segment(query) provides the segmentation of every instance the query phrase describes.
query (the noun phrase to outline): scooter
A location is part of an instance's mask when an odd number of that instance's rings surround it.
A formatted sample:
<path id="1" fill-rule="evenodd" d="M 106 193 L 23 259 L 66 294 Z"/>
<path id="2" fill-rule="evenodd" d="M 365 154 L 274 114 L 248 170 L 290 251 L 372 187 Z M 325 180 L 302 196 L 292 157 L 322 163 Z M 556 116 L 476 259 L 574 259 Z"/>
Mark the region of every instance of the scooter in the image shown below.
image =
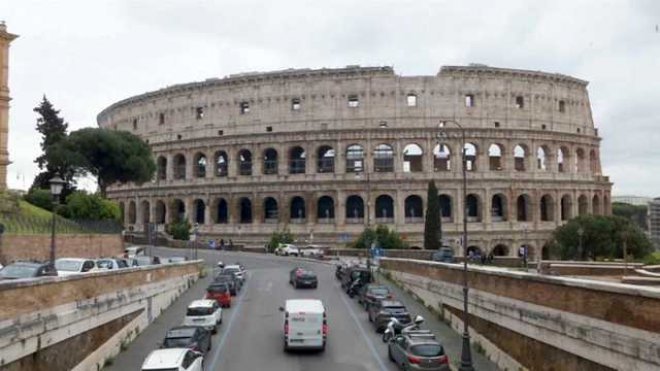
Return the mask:
<path id="1" fill-rule="evenodd" d="M 430 330 L 422 330 L 420 326 L 424 323 L 424 319 L 421 315 L 417 315 L 412 323 L 405 326 L 398 321 L 395 317 L 392 317 L 388 323 L 386 329 L 383 333 L 382 337 L 382 341 L 386 343 L 393 339 L 396 335 L 401 334 L 406 334 L 415 332 L 424 333 L 430 333 Z"/>

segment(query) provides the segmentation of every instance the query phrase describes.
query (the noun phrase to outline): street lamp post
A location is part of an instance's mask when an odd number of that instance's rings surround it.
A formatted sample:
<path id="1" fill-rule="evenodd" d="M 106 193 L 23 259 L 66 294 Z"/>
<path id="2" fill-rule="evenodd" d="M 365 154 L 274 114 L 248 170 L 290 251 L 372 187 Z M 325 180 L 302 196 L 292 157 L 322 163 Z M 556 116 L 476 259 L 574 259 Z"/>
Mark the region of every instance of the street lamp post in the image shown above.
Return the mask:
<path id="1" fill-rule="evenodd" d="M 56 208 L 59 203 L 59 198 L 63 188 L 66 182 L 58 176 L 54 176 L 50 181 L 50 188 L 51 194 L 53 198 L 53 205 L 51 227 L 51 235 L 50 258 L 50 262 L 54 267 L 56 256 L 56 244 L 55 240 L 56 226 Z"/>
<path id="2" fill-rule="evenodd" d="M 467 220 L 468 207 L 467 202 L 467 164 L 466 141 L 466 135 L 465 130 L 457 121 L 441 121 L 438 126 L 439 131 L 437 139 L 446 138 L 447 134 L 443 131 L 446 123 L 453 123 L 461 131 L 462 159 L 463 195 L 463 258 L 463 284 L 464 318 L 463 317 L 464 326 L 463 339 L 461 357 L 461 364 L 459 370 L 464 371 L 473 371 L 470 343 L 469 326 L 468 297 L 469 291 L 468 281 L 467 256 L 468 239 Z"/>

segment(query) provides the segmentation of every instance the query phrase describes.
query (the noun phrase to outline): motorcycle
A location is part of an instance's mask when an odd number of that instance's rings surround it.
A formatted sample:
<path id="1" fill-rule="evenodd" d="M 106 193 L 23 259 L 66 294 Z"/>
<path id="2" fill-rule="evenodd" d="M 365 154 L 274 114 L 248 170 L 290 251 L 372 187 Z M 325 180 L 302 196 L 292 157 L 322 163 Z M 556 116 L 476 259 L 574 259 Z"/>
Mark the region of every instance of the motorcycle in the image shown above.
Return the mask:
<path id="1" fill-rule="evenodd" d="M 357 294 L 359 289 L 362 285 L 360 279 L 355 279 L 351 285 L 347 290 L 347 294 L 348 294 L 350 298 L 352 298 Z"/>
<path id="2" fill-rule="evenodd" d="M 420 326 L 424 323 L 424 319 L 421 315 L 417 315 L 412 323 L 407 325 L 404 325 L 393 316 L 388 323 L 386 328 L 382 336 L 382 341 L 386 343 L 393 339 L 396 335 L 417 332 L 430 333 L 430 330 L 422 330 Z"/>

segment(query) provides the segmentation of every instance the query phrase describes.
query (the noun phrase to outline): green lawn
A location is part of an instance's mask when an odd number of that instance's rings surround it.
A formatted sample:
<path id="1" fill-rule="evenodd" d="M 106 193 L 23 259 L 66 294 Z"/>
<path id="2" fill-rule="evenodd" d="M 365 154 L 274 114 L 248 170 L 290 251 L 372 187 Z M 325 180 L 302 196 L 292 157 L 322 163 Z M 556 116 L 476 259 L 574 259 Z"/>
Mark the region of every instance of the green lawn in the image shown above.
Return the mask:
<path id="1" fill-rule="evenodd" d="M 19 200 L 19 213 L 6 213 L 0 214 L 0 221 L 5 227 L 5 233 L 10 234 L 46 234 L 51 233 L 52 213 L 31 204 L 23 200 Z M 58 216 L 56 218 L 56 229 L 57 233 L 84 233 L 85 231 L 75 223 Z"/>

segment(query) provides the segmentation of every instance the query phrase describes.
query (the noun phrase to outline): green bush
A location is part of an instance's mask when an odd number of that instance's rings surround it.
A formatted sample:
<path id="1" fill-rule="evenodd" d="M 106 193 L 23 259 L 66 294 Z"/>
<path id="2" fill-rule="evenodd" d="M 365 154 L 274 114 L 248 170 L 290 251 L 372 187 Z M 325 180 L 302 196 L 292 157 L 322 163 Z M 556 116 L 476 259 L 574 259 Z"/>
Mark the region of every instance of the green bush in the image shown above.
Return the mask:
<path id="1" fill-rule="evenodd" d="M 121 215 L 120 209 L 117 203 L 106 199 L 97 194 L 89 194 L 83 191 L 76 191 L 66 197 L 66 204 L 58 208 L 57 213 L 67 218 L 73 219 L 94 220 L 119 220 Z"/>
<path id="2" fill-rule="evenodd" d="M 33 205 L 41 208 L 47 210 L 52 211 L 53 207 L 53 197 L 49 190 L 43 189 L 37 189 L 33 188 L 24 196 L 24 200 Z"/>
<path id="3" fill-rule="evenodd" d="M 378 225 L 375 230 L 367 227 L 361 234 L 356 241 L 353 242 L 351 246 L 354 248 L 363 249 L 369 248 L 374 240 L 378 246 L 384 249 L 403 249 L 408 248 L 408 245 L 402 240 L 400 235 L 395 230 L 389 230 L 385 225 Z"/>
<path id="4" fill-rule="evenodd" d="M 649 253 L 643 260 L 643 263 L 647 265 L 660 265 L 660 252 Z"/>
<path id="5" fill-rule="evenodd" d="M 294 237 L 287 228 L 281 231 L 274 231 L 271 235 L 268 245 L 268 251 L 273 252 L 281 244 L 289 244 L 294 242 Z"/>
<path id="6" fill-rule="evenodd" d="M 190 236 L 191 224 L 187 220 L 183 220 L 178 222 L 172 223 L 167 225 L 166 232 L 171 235 L 173 239 L 178 240 L 189 240 Z"/>

